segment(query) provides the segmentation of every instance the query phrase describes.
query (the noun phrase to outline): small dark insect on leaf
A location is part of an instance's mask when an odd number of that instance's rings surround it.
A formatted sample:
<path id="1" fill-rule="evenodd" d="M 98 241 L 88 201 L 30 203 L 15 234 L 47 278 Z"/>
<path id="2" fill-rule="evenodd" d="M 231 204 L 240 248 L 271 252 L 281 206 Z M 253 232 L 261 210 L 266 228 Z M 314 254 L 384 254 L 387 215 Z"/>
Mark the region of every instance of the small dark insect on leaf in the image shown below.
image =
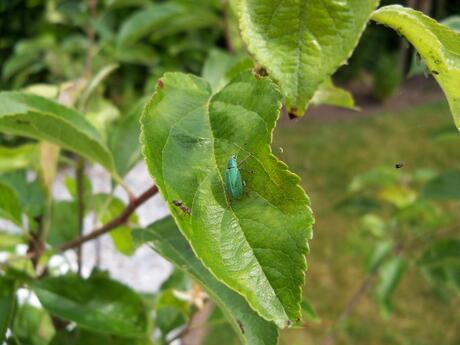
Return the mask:
<path id="1" fill-rule="evenodd" d="M 395 164 L 395 168 L 398 169 L 403 168 L 404 166 L 404 162 L 398 162 Z"/>
<path id="2" fill-rule="evenodd" d="M 180 208 L 184 213 L 189 215 L 191 212 L 190 208 L 187 207 L 182 201 L 178 200 L 173 200 L 172 202 L 175 206 Z"/>
<path id="3" fill-rule="evenodd" d="M 165 88 L 164 87 L 164 83 L 160 78 L 157 82 L 158 87 L 161 89 Z"/>
<path id="4" fill-rule="evenodd" d="M 293 107 L 289 110 L 288 115 L 290 120 L 296 119 L 298 118 L 297 114 L 298 110 L 296 107 Z"/>
<path id="5" fill-rule="evenodd" d="M 430 72 L 434 75 L 439 75 L 439 72 L 435 70 L 433 70 Z"/>
<path id="6" fill-rule="evenodd" d="M 243 335 L 244 333 L 245 335 L 245 330 L 241 321 L 239 320 L 237 320 L 238 325 Z"/>
<path id="7" fill-rule="evenodd" d="M 259 79 L 259 78 L 268 76 L 268 74 L 265 68 L 259 65 L 255 67 L 254 71 L 255 77 Z"/>

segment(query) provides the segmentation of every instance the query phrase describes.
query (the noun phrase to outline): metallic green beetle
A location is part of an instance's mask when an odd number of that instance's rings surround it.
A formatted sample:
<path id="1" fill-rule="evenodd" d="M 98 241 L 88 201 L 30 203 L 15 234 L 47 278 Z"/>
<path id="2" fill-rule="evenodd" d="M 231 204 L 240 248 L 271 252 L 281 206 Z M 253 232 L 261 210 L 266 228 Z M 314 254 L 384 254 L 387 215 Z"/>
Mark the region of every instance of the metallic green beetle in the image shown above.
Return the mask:
<path id="1" fill-rule="evenodd" d="M 244 186 L 239 169 L 238 168 L 237 159 L 235 155 L 232 155 L 228 161 L 227 166 L 225 173 L 225 182 L 227 191 L 231 198 L 232 199 L 241 199 L 243 192 L 243 188 Z"/>

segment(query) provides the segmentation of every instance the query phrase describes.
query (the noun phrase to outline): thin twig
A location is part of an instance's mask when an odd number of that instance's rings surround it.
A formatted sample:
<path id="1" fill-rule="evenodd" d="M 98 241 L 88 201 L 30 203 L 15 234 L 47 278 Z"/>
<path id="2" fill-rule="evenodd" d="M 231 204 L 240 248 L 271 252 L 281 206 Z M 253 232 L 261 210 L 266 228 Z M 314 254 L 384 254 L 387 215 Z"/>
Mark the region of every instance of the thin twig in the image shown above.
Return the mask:
<path id="1" fill-rule="evenodd" d="M 99 237 L 104 234 L 109 232 L 119 226 L 125 223 L 133 212 L 141 205 L 153 196 L 158 192 L 158 188 L 155 186 L 153 186 L 138 197 L 130 201 L 130 202 L 122 212 L 122 213 L 111 221 L 99 228 L 86 235 L 80 237 L 74 240 L 64 244 L 58 247 L 57 250 L 61 252 L 77 247 L 82 244 L 89 241 Z"/>
<path id="2" fill-rule="evenodd" d="M 70 249 L 76 248 L 85 243 L 101 236 L 107 233 L 121 225 L 127 222 L 128 219 L 135 210 L 158 192 L 158 188 L 156 186 L 152 186 L 138 197 L 132 199 L 122 212 L 115 218 L 101 227 L 85 235 L 79 237 L 74 240 L 70 241 L 52 249 L 52 252 L 60 253 Z M 1 265 L 4 266 L 13 261 L 28 259 L 33 259 L 40 256 L 43 252 L 37 251 L 32 251 L 23 256 L 14 257 Z"/>
<path id="3" fill-rule="evenodd" d="M 229 20 L 230 20 L 230 15 L 229 11 L 231 11 L 230 5 L 228 0 L 224 0 L 223 8 L 224 16 L 223 16 L 224 21 L 223 26 L 224 24 L 224 31 L 226 46 L 228 52 L 232 53 L 236 52 L 233 45 L 231 36 Z"/>
<path id="4" fill-rule="evenodd" d="M 337 318 L 334 322 L 322 343 L 322 345 L 332 345 L 335 343 L 338 327 L 343 321 L 347 319 L 352 312 L 354 308 L 365 294 L 366 294 L 378 273 L 381 267 L 385 260 L 381 260 L 375 268 L 366 276 L 358 287 L 353 294 Z M 398 243 L 393 251 L 393 255 L 396 256 L 401 254 L 404 248 L 402 244 Z"/>
<path id="5" fill-rule="evenodd" d="M 87 50 L 86 59 L 83 75 L 85 79 L 89 80 L 91 78 L 93 61 L 93 49 L 95 37 L 95 32 L 93 26 L 93 22 L 96 18 L 96 14 L 97 0 L 88 0 L 88 10 L 89 14 L 90 22 L 86 29 L 86 34 L 88 42 L 88 46 Z"/>

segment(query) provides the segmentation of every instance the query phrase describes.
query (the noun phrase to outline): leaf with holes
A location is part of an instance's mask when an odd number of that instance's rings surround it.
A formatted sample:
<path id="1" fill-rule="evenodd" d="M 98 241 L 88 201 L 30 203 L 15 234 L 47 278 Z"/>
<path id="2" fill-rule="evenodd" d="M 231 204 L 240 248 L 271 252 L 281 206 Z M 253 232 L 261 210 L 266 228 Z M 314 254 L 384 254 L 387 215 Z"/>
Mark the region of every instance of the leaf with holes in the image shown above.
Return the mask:
<path id="1" fill-rule="evenodd" d="M 248 46 L 249 51 L 255 56 L 258 61 L 280 85 L 286 99 L 286 104 L 291 115 L 302 116 L 308 104 L 318 87 L 340 67 L 351 55 L 373 11 L 379 2 L 378 0 L 319 0 L 313 1 L 303 0 L 297 1 L 291 0 L 283 1 L 261 0 L 241 0 L 239 8 L 240 26 L 242 35 Z"/>
<path id="2" fill-rule="evenodd" d="M 416 48 L 429 70 L 440 85 L 447 97 L 456 126 L 460 129 L 460 92 L 458 86 L 460 82 L 460 33 L 438 23 L 434 20 L 420 12 L 397 5 L 382 7 L 372 15 L 372 20 L 390 27 L 406 38 Z"/>
<path id="3" fill-rule="evenodd" d="M 267 78 L 257 78 L 249 73 L 243 73 L 216 94 L 212 94 L 210 85 L 203 79 L 179 73 L 167 73 L 160 81 L 155 94 L 147 105 L 141 118 L 143 153 L 149 169 L 181 230 L 202 262 L 217 278 L 245 297 L 250 305 L 263 317 L 282 327 L 299 318 L 301 294 L 306 266 L 305 255 L 308 251 L 307 240 L 311 237 L 313 220 L 308 198 L 299 185 L 299 177 L 288 171 L 286 166 L 271 153 L 272 132 L 279 115 L 281 104 L 281 94 L 273 83 Z M 223 179 L 228 158 L 235 153 L 244 164 L 240 169 L 242 177 L 247 183 L 241 200 L 229 200 Z M 184 212 L 185 206 L 191 212 Z"/>

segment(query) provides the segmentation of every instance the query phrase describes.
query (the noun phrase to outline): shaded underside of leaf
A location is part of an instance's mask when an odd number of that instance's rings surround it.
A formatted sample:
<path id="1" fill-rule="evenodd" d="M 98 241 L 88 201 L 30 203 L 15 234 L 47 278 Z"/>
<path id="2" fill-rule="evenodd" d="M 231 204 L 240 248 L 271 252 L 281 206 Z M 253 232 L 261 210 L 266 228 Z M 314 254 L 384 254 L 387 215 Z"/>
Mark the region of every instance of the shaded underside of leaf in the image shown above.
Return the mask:
<path id="1" fill-rule="evenodd" d="M 313 220 L 308 197 L 298 184 L 300 178 L 288 171 L 286 165 L 272 155 L 270 146 L 274 125 L 279 116 L 281 95 L 273 83 L 267 78 L 256 79 L 251 73 L 243 73 L 215 95 L 211 95 L 210 85 L 201 78 L 178 73 L 165 74 L 141 118 L 143 151 L 148 167 L 181 230 L 202 262 L 218 279 L 243 295 L 251 306 L 263 317 L 282 326 L 300 317 L 301 288 L 303 284 L 306 267 L 305 255 L 308 251 L 307 241 L 312 235 L 311 227 Z M 223 177 L 228 159 L 233 153 L 245 161 L 241 174 L 247 185 L 242 200 L 230 200 L 226 193 Z M 175 200 L 179 200 L 191 210 L 190 216 L 171 204 Z"/>
<path id="2" fill-rule="evenodd" d="M 137 240 L 150 242 L 158 253 L 169 260 L 180 269 L 189 274 L 202 285 L 220 307 L 240 338 L 243 344 L 258 345 L 273 345 L 277 344 L 278 334 L 277 328 L 273 323 L 266 321 L 255 313 L 241 296 L 218 281 L 212 275 L 195 256 L 192 250 L 183 235 L 182 235 L 171 217 L 167 217 L 151 225 L 146 229 L 136 230 L 133 235 Z"/>
<path id="3" fill-rule="evenodd" d="M 418 11 L 397 5 L 383 7 L 373 13 L 372 20 L 390 27 L 406 38 L 415 47 L 427 66 L 429 70 L 440 85 L 444 92 L 448 100 L 457 128 L 460 128 L 460 91 L 459 87 L 460 81 L 460 33 L 438 23 L 433 19 Z"/>
<path id="4" fill-rule="evenodd" d="M 76 152 L 89 159 L 99 163 L 109 170 L 113 172 L 113 160 L 111 155 L 96 129 L 80 114 L 55 102 L 39 96 L 17 92 L 2 92 L 0 95 L 0 131 L 50 142 L 69 150 Z"/>
<path id="5" fill-rule="evenodd" d="M 280 85 L 286 98 L 286 104 L 290 113 L 297 116 L 302 116 L 309 102 L 318 86 L 329 77 L 350 57 L 371 14 L 379 2 L 378 0 L 299 0 L 276 1 L 268 0 L 241 0 L 239 4 L 239 12 L 241 32 L 250 52 L 255 56 L 258 61 Z"/>

